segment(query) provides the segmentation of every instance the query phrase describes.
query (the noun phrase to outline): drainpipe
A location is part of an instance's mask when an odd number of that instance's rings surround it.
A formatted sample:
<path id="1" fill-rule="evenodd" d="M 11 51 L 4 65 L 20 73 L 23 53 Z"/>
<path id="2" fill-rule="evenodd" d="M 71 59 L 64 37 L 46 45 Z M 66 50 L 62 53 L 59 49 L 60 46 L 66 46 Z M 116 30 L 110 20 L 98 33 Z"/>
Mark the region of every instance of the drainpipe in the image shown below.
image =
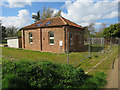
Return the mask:
<path id="1" fill-rule="evenodd" d="M 64 27 L 64 54 L 66 51 L 66 27 Z"/>
<path id="2" fill-rule="evenodd" d="M 25 31 L 23 29 L 23 38 L 24 50 L 25 48 Z"/>
<path id="3" fill-rule="evenodd" d="M 69 64 L 69 31 L 67 29 L 67 64 Z"/>
<path id="4" fill-rule="evenodd" d="M 40 27 L 40 46 L 42 52 L 42 29 Z"/>

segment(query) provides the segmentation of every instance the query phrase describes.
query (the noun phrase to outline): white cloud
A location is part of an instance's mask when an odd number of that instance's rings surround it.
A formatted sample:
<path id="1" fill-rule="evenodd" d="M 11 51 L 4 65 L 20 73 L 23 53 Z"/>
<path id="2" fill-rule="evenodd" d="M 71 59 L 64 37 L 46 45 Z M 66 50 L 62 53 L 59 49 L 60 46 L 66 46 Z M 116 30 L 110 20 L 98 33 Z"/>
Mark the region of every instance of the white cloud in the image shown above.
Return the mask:
<path id="1" fill-rule="evenodd" d="M 103 20 L 104 18 L 109 19 L 114 18 L 118 16 L 118 11 L 114 11 L 104 17 L 103 16 Z"/>
<path id="2" fill-rule="evenodd" d="M 95 4 L 94 1 L 96 0 L 78 0 L 74 2 L 73 3 L 69 1 L 66 1 L 64 6 L 67 10 L 68 13 L 64 13 L 64 12 L 61 13 L 63 17 L 64 17 L 71 20 L 71 21 L 75 22 L 80 25 L 88 25 L 88 23 L 94 23 L 101 19 L 108 19 L 108 18 L 110 19 L 118 16 L 117 12 L 118 8 L 118 1 L 120 0 L 116 0 L 110 1 L 109 0 L 97 1 Z"/>
<path id="3" fill-rule="evenodd" d="M 18 16 L 14 17 L 16 16 L 12 17 L 0 17 L 0 18 L 2 21 L 2 25 L 7 27 L 10 26 L 14 26 L 18 28 L 20 28 L 27 25 L 32 23 L 32 19 L 30 15 L 28 10 L 26 10 L 24 9 L 17 12 L 19 13 Z"/>
<path id="4" fill-rule="evenodd" d="M 7 4 L 4 2 L 3 1 L 3 5 L 7 7 L 14 8 L 19 7 L 20 8 L 25 6 L 26 5 L 30 5 L 31 7 L 31 1 L 34 1 L 32 0 L 21 0 L 23 1 L 17 0 L 7 0 L 5 1 L 9 4 Z"/>

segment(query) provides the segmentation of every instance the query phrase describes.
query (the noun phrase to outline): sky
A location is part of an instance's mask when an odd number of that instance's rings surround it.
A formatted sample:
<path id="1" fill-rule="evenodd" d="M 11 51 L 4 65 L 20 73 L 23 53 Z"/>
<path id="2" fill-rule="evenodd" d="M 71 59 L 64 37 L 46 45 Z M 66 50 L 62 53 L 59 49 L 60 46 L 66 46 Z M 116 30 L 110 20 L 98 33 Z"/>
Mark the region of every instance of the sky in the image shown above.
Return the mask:
<path id="1" fill-rule="evenodd" d="M 14 26 L 20 29 L 21 28 L 27 25 L 34 23 L 33 19 L 32 18 L 32 14 L 34 14 L 38 11 L 40 10 L 42 13 L 43 7 L 49 8 L 47 7 L 50 7 L 53 11 L 54 9 L 54 14 L 60 10 L 62 10 L 62 14 L 61 12 L 62 17 L 63 17 L 84 27 L 85 26 L 89 26 L 90 23 L 95 23 L 96 31 L 99 31 L 99 27 L 100 28 L 102 23 L 105 23 L 108 27 L 111 23 L 112 24 L 118 23 L 118 1 L 120 0 L 58 0 L 60 1 L 56 0 L 2 0 L 0 3 L 0 20 L 2 20 L 2 25 L 7 27 L 12 26 Z"/>

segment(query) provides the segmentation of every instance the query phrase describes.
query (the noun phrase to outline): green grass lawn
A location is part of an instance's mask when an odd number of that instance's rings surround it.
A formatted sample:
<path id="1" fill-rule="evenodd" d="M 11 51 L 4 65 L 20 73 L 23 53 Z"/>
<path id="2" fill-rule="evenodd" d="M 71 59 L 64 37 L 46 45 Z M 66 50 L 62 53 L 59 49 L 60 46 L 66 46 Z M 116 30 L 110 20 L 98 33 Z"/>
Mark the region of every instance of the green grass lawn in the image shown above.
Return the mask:
<path id="1" fill-rule="evenodd" d="M 15 60 L 22 60 L 37 61 L 51 61 L 57 63 L 67 63 L 67 55 L 66 53 L 62 54 L 57 54 L 53 53 L 43 52 L 28 50 L 16 49 L 4 47 L 2 47 L 2 55 L 3 55 L 2 57 L 6 59 Z M 117 55 L 118 47 L 116 46 L 114 46 L 111 51 L 108 51 L 107 48 L 105 53 L 95 52 L 91 52 L 92 58 L 84 60 L 85 61 L 80 62 L 75 65 L 77 67 L 81 67 L 86 71 L 87 71 L 95 65 L 102 60 L 112 52 L 114 53 L 108 58 L 110 60 L 106 60 L 103 62 L 97 67 L 96 68 L 96 69 L 89 73 L 91 74 L 99 70 L 102 71 L 106 72 L 106 68 L 109 68 L 113 61 L 116 56 L 117 58 L 118 53 Z M 73 64 L 87 57 L 88 57 L 88 52 L 71 52 L 69 56 L 69 63 L 72 64 Z"/>
<path id="2" fill-rule="evenodd" d="M 4 47 L 3 46 L 2 51 L 3 58 L 12 59 L 19 60 L 23 60 L 38 61 L 46 61 L 44 60 L 60 63 L 67 63 L 67 55 L 66 53 L 62 54 L 57 54 L 53 53 L 43 52 L 28 50 L 16 49 Z M 87 57 L 88 56 L 88 52 L 71 52 L 69 56 L 69 63 L 72 64 L 73 64 L 78 61 Z M 98 53 L 99 52 L 93 52 L 90 54 L 94 55 Z"/>
<path id="3" fill-rule="evenodd" d="M 89 73 L 87 74 L 93 74 L 97 72 L 97 71 L 101 71 L 106 73 L 107 74 L 108 74 L 110 69 L 112 69 L 112 64 L 115 59 L 118 55 L 118 47 L 116 46 L 114 46 L 111 51 L 106 51 L 105 53 L 101 53 L 97 55 L 99 56 L 93 57 L 90 59 L 88 59 L 84 61 L 77 64 L 76 66 L 81 67 L 86 71 L 90 70 L 94 65 L 95 67 L 95 65 L 106 57 L 108 56 L 109 57 L 105 60 L 95 68 Z"/>

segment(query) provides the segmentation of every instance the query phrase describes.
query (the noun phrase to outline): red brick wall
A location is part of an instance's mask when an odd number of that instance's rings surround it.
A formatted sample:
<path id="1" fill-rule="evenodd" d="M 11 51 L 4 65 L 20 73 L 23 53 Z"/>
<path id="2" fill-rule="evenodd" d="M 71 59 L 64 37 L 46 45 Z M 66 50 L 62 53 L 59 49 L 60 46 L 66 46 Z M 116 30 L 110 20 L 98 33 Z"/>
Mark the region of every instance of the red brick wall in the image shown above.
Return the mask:
<path id="1" fill-rule="evenodd" d="M 82 51 L 82 50 L 84 46 L 84 31 L 81 29 L 73 27 L 68 27 L 69 34 L 72 33 L 73 35 L 73 45 L 70 45 L 70 34 L 69 37 L 69 51 Z M 80 32 L 82 34 L 81 39 L 82 37 L 81 42 L 82 43 L 79 43 L 80 39 Z"/>
<path id="2" fill-rule="evenodd" d="M 53 27 L 55 28 L 51 27 L 53 28 L 43 28 L 42 31 L 42 51 L 47 52 L 61 53 L 64 53 L 64 28 L 62 27 Z M 49 45 L 49 31 L 55 32 L 54 33 L 54 45 Z M 63 41 L 63 45 L 61 48 L 59 45 L 59 41 Z"/>
<path id="3" fill-rule="evenodd" d="M 83 47 L 84 43 L 84 34 L 82 37 L 82 43 L 79 43 L 79 36 L 80 34 L 78 33 L 83 33 L 83 30 L 77 28 L 71 27 L 68 26 L 68 28 L 67 26 L 65 31 L 64 28 L 66 27 L 61 26 L 63 27 L 55 27 L 47 28 L 37 29 L 25 30 L 23 31 L 22 29 L 22 48 L 25 49 L 35 50 L 40 51 L 42 50 L 42 52 L 46 52 L 61 53 L 65 53 L 63 52 L 67 51 L 67 31 L 71 32 L 73 33 L 73 37 L 74 41 L 72 46 L 71 44 L 69 47 L 70 51 L 77 51 L 81 49 Z M 54 33 L 54 45 L 50 45 L 49 42 L 49 31 L 53 31 Z M 29 41 L 29 32 L 32 32 L 33 36 L 33 44 L 30 44 Z M 63 41 L 63 45 L 61 48 L 59 45 L 59 41 Z M 78 35 L 78 41 L 76 36 L 76 35 Z M 66 40 L 66 45 L 65 43 Z M 69 43 L 70 45 L 70 42 Z"/>
<path id="4" fill-rule="evenodd" d="M 22 31 L 22 48 L 27 49 L 40 51 L 41 50 L 40 43 L 40 29 L 32 29 L 30 30 L 26 30 Z M 33 38 L 33 44 L 30 44 L 29 41 L 29 32 L 32 32 Z M 23 37 L 23 33 L 24 31 L 24 35 Z M 25 37 L 25 38 L 24 39 L 24 37 Z"/>

